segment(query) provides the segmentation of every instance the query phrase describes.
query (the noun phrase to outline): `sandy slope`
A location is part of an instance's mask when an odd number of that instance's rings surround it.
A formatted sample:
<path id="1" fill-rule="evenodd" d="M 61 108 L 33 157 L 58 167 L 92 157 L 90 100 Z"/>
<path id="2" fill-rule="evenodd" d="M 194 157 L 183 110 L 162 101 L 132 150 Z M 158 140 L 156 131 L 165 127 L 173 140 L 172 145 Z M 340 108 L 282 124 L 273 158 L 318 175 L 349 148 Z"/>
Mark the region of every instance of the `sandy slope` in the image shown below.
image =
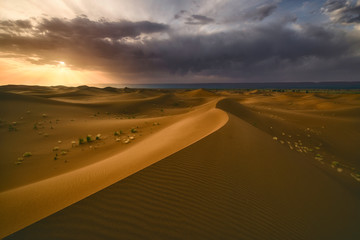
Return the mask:
<path id="1" fill-rule="evenodd" d="M 134 173 L 195 142 L 223 126 L 227 120 L 227 115 L 222 111 L 215 109 L 210 109 L 205 112 L 199 111 L 195 114 L 188 116 L 183 120 L 177 122 L 132 146 L 120 153 L 95 163 L 70 172 L 27 185 L 0 193 L 0 204 L 7 207 L 0 210 L 0 221 L 5 235 L 22 228 L 88 196 Z M 213 120 L 207 124 L 202 124 L 208 118 Z"/>
<path id="2" fill-rule="evenodd" d="M 82 167 L 113 155 L 127 148 L 129 144 L 121 144 L 125 139 L 131 137 L 135 138 L 134 142 L 141 140 L 175 122 L 180 120 L 179 115 L 193 110 L 198 106 L 209 101 L 203 98 L 185 97 L 180 94 L 170 92 L 152 91 L 148 92 L 132 91 L 128 93 L 116 93 L 98 89 L 69 88 L 13 87 L 0 92 L 0 148 L 1 152 L 0 167 L 0 192 L 54 176 Z M 87 135 L 92 135 L 92 141 L 97 134 L 101 134 L 101 140 L 81 145 L 78 144 L 79 138 L 85 139 Z M 72 95 L 71 99 L 64 97 L 60 98 L 56 92 L 60 92 L 64 95 Z M 26 152 L 31 152 L 32 156 L 28 158 L 21 157 Z M 18 158 L 24 158 L 20 165 L 16 165 Z M 114 136 L 114 132 L 123 132 L 118 136 Z M 136 134 L 130 131 L 135 128 Z M 75 147 L 71 142 L 75 141 Z M 11 131 L 10 127 L 16 130 Z"/>
<path id="3" fill-rule="evenodd" d="M 12 197 L 39 189 L 43 200 L 50 199 L 50 204 L 26 197 L 29 201 L 15 200 L 6 214 L 20 217 L 19 205 L 24 211 L 24 217 L 29 223 L 100 189 L 104 189 L 7 237 L 6 239 L 201 239 L 359 239 L 360 205 L 360 192 L 359 183 L 353 176 L 359 169 L 359 151 L 355 140 L 360 138 L 359 113 L 360 105 L 359 96 L 355 94 L 323 94 L 251 92 L 246 94 L 227 92 L 223 95 L 230 97 L 217 103 L 218 109 L 214 109 L 218 95 L 201 90 L 188 91 L 169 93 L 134 93 L 145 94 L 152 100 L 163 94 L 166 99 L 178 99 L 200 103 L 210 103 L 188 109 L 186 114 L 163 116 L 165 125 L 131 145 L 123 147 L 117 154 L 106 157 L 104 161 L 78 165 L 62 175 L 0 193 L 5 199 L 23 199 Z M 15 220 L 15 224 L 10 224 L 8 229 L 27 225 L 21 220 Z M 104 187 L 141 169 L 142 170 L 108 187 Z M 34 215 L 26 204 L 33 205 L 37 211 Z M 77 179 L 87 180 L 91 185 L 80 184 Z M 223 111 L 228 113 L 229 121 L 222 127 L 227 119 Z M 161 158 L 165 159 L 146 167 Z M 164 112 L 172 113 L 169 109 L 172 104 Z M 120 164 L 119 159 L 128 159 Z M 62 187 L 57 181 L 66 183 Z M 61 186 L 55 190 L 50 186 Z"/>
<path id="4" fill-rule="evenodd" d="M 314 166 L 299 154 L 273 140 L 272 136 L 251 125 L 237 116 L 230 114 L 230 120 L 224 127 L 198 142 L 131 176 L 49 217 L 9 237 L 8 239 L 20 239 L 25 236 L 29 239 L 211 239 L 358 239 L 360 235 L 358 224 L 360 220 L 360 201 L 358 197 L 333 178 Z M 236 106 L 230 102 L 224 101 L 219 104 L 221 108 L 240 114 Z"/>
<path id="5" fill-rule="evenodd" d="M 1 217 L 0 222 L 2 226 L 2 236 L 7 235 L 28 225 L 73 203 L 110 185 L 135 172 L 140 170 L 185 147 L 195 142 L 224 125 L 227 120 L 227 115 L 220 110 L 214 108 L 216 102 L 212 101 L 188 113 L 177 116 L 173 122 L 163 129 L 133 144 L 119 153 L 93 163 L 57 176 L 47 178 L 43 180 L 5 191 L 0 193 L 0 204 L 7 207 L 1 209 L 0 215 Z M 205 124 L 206 119 L 213 119 Z"/>

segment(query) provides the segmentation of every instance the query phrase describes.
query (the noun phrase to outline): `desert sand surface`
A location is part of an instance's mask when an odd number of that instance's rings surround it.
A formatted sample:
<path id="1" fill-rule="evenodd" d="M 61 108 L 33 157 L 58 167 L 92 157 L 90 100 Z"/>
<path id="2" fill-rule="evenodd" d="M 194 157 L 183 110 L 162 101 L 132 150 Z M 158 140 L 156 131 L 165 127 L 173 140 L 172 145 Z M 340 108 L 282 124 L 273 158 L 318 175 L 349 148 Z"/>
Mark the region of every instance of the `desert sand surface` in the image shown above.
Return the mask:
<path id="1" fill-rule="evenodd" d="M 360 239 L 360 199 L 360 94 L 354 92 L 327 91 L 309 92 L 274 92 L 270 90 L 239 91 L 181 90 L 154 90 L 76 87 L 1 86 L 0 91 L 1 170 L 0 201 L 0 237 L 7 239 Z"/>

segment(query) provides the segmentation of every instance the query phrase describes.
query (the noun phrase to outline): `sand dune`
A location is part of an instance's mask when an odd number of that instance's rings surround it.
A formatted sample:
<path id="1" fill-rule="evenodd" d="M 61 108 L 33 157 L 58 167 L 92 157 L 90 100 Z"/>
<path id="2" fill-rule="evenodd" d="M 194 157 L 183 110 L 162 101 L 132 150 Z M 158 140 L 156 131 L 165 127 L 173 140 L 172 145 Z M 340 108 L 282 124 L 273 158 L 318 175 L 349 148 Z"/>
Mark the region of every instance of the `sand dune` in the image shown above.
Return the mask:
<path id="1" fill-rule="evenodd" d="M 147 133 L 146 126 L 140 128 L 144 134 L 140 140 L 115 151 L 109 140 L 97 156 L 58 175 L 1 192 L 0 197 L 7 209 L 2 210 L 2 237 L 23 228 L 5 239 L 359 239 L 360 205 L 360 182 L 355 178 L 359 168 L 359 152 L 356 139 L 360 138 L 358 109 L 360 105 L 359 98 L 353 94 L 334 94 L 276 93 L 258 91 L 247 95 L 228 91 L 224 100 L 219 98 L 220 93 L 205 96 L 201 90 L 189 95 L 185 91 L 159 92 L 152 96 L 160 101 L 183 101 L 188 104 L 195 99 L 199 105 L 177 108 L 169 103 L 163 112 L 154 113 L 151 122 L 162 119 L 162 126 Z M 79 151 L 74 157 L 89 156 Z M 69 206 L 47 217 L 42 218 L 66 206 Z M 139 107 L 137 113 L 149 111 Z M 123 94 L 145 94 L 132 92 Z M 95 119 L 91 126 L 101 119 Z M 318 107 L 323 103 L 327 107 Z M 155 105 L 149 104 L 147 109 Z"/>
<path id="2" fill-rule="evenodd" d="M 91 101 L 78 102 L 82 95 L 75 100 L 41 97 L 30 95 L 34 92 L 33 87 L 21 87 L 21 91 L 26 93 L 22 94 L 12 91 L 0 92 L 0 121 L 2 161 L 0 161 L 0 175 L 4 181 L 0 181 L 0 190 L 5 190 L 17 187 L 51 177 L 98 161 L 111 156 L 128 147 L 115 139 L 122 140 L 131 136 L 135 137 L 137 142 L 179 120 L 182 114 L 196 109 L 200 104 L 205 103 L 202 99 L 189 99 L 169 93 L 164 93 L 156 91 L 154 96 L 143 98 L 145 93 L 120 93 L 116 95 L 108 94 L 103 90 L 99 90 L 102 94 L 93 95 Z M 90 134 L 93 140 L 98 133 L 102 135 L 101 140 L 78 146 L 78 138 L 84 138 Z M 29 158 L 25 158 L 23 163 L 18 166 L 14 164 L 26 151 L 34 154 Z M 60 90 L 64 92 L 73 92 L 73 88 Z M 113 133 L 122 131 L 121 135 L 115 137 Z M 132 128 L 136 128 L 136 133 L 130 132 Z M 72 146 L 72 141 L 76 141 L 76 147 Z M 59 161 L 53 161 L 56 155 Z M 52 151 L 56 146 L 59 151 Z M 67 154 L 62 156 L 62 150 Z M 17 92 L 19 88 L 14 88 Z"/>
<path id="3" fill-rule="evenodd" d="M 194 97 L 214 97 L 215 95 L 214 93 L 204 89 L 198 89 L 196 90 L 192 90 L 185 93 L 187 96 Z"/>
<path id="4" fill-rule="evenodd" d="M 1 223 L 5 236 L 67 206 L 120 180 L 135 172 L 140 170 L 165 157 L 195 142 L 221 127 L 227 120 L 227 115 L 223 112 L 212 107 L 215 104 L 211 102 L 185 115 L 178 116 L 176 122 L 139 142 L 134 144 L 129 148 L 109 158 L 104 159 L 95 163 L 70 172 L 30 184 L 6 191 L 0 193 L 0 204 L 8 207 L 1 209 Z M 208 118 L 213 119 L 205 124 L 204 123 Z"/>

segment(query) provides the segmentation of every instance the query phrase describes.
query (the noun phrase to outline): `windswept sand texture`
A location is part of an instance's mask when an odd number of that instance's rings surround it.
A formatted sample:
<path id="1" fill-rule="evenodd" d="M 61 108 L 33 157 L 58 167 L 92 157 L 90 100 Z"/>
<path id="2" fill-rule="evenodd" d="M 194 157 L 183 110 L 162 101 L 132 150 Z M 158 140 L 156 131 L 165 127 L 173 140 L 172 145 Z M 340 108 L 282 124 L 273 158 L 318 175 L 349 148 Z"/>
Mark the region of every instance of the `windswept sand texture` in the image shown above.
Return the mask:
<path id="1" fill-rule="evenodd" d="M 258 91 L 158 90 L 106 89 L 88 88 L 4 86 L 0 88 L 1 148 L 0 237 L 7 239 L 360 239 L 360 151 L 358 141 L 360 137 L 360 95 L 353 93 L 309 93 Z M 85 137 L 92 134 L 92 142 L 78 145 L 78 137 Z M 32 156 L 22 157 L 25 152 L 31 152 Z M 94 139 L 100 133 L 99 140 Z"/>

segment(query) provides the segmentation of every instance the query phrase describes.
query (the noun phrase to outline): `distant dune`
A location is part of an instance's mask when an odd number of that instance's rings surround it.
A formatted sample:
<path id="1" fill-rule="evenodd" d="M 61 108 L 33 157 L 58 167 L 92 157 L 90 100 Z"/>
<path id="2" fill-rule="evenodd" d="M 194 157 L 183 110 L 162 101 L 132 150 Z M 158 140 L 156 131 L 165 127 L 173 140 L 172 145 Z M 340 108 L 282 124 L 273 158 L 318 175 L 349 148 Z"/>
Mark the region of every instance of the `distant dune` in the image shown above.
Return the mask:
<path id="1" fill-rule="evenodd" d="M 214 93 L 204 89 L 198 89 L 196 90 L 192 90 L 186 93 L 188 96 L 193 97 L 213 97 L 215 94 Z"/>
<path id="2" fill-rule="evenodd" d="M 360 95 L 353 93 L 324 93 L 249 91 L 167 90 L 148 90 L 80 87 L 76 88 L 57 87 L 1 86 L 0 91 L 1 170 L 0 201 L 0 237 L 7 239 L 360 239 L 360 152 L 358 144 L 360 137 Z"/>

